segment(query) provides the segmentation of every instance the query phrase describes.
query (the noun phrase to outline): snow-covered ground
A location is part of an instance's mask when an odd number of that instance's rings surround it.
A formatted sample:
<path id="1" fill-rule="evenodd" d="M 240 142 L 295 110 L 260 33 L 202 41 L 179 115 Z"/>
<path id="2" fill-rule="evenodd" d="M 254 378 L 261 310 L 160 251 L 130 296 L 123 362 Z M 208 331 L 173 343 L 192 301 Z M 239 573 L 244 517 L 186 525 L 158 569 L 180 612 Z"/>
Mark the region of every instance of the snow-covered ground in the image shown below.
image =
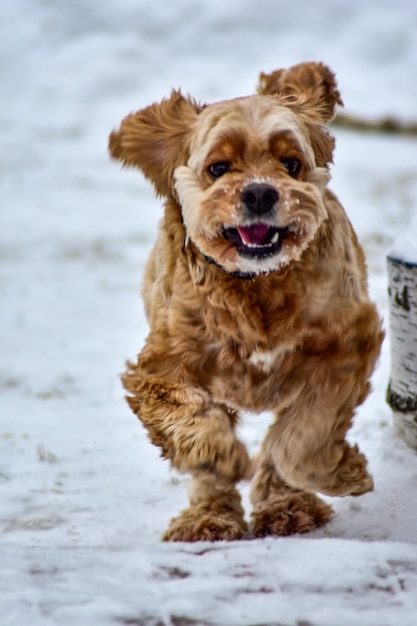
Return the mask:
<path id="1" fill-rule="evenodd" d="M 314 0 L 231 0 L 152 2 L 141 0 L 2 0 L 0 7 L 0 136 L 0 624 L 9 626 L 133 624 L 139 626 L 219 625 L 224 626 L 414 626 L 417 622 L 417 455 L 395 435 L 385 394 L 390 368 L 388 339 L 375 377 L 373 394 L 359 412 L 352 434 L 368 456 L 376 484 L 375 492 L 360 498 L 334 499 L 335 518 L 327 527 L 308 536 L 216 544 L 162 544 L 159 539 L 171 516 L 186 505 L 186 478 L 172 473 L 126 406 L 118 377 L 126 358 L 135 356 L 147 331 L 138 293 L 142 271 L 161 213 L 160 203 L 138 172 L 123 171 L 107 158 L 107 135 L 129 111 L 158 100 L 177 86 L 204 102 L 252 93 L 258 73 L 306 60 L 323 60 L 335 70 L 347 111 L 373 117 L 391 113 L 408 120 L 417 114 L 417 5 L 409 0 Z M 408 137 L 368 136 L 338 130 L 332 187 L 342 200 L 368 254 L 372 295 L 387 320 L 386 252 L 417 211 L 417 141 Z M 248 417 L 241 434 L 253 450 L 260 441 L 268 419 Z"/>

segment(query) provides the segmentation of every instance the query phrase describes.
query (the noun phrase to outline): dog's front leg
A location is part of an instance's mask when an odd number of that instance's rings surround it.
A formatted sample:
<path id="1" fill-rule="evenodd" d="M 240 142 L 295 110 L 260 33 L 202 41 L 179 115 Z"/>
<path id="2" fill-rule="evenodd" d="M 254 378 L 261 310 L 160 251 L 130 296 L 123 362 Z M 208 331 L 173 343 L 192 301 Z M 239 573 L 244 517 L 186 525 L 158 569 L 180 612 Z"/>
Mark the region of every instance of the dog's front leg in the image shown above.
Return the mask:
<path id="1" fill-rule="evenodd" d="M 293 404 L 282 411 L 277 420 L 271 427 L 265 441 L 265 448 L 274 465 L 277 472 L 287 484 L 299 489 L 318 492 L 332 496 L 361 495 L 373 489 L 373 480 L 367 469 L 367 461 L 356 445 L 351 446 L 345 439 L 347 431 L 351 425 L 355 404 L 350 397 L 341 403 L 328 396 L 320 402 L 320 395 L 316 392 L 307 397 L 300 397 Z"/>
<path id="2" fill-rule="evenodd" d="M 373 481 L 367 470 L 366 459 L 356 446 L 350 446 L 345 437 L 351 422 L 355 404 L 353 390 L 341 403 L 336 395 L 330 392 L 322 394 L 316 389 L 307 390 L 307 384 L 292 404 L 280 410 L 275 423 L 270 427 L 257 461 L 257 467 L 251 488 L 253 531 L 256 536 L 281 535 L 308 532 L 328 522 L 332 513 L 332 508 L 313 492 L 319 492 L 333 496 L 359 495 L 373 489 Z"/>
<path id="3" fill-rule="evenodd" d="M 190 492 L 190 506 L 172 521 L 163 540 L 184 541 L 239 539 L 244 535 L 247 529 L 235 484 L 245 476 L 249 467 L 249 459 L 245 446 L 236 438 L 235 429 L 237 414 L 223 405 L 213 402 L 206 391 L 191 383 L 167 381 L 148 374 L 139 365 L 131 368 L 122 380 L 130 394 L 128 400 L 131 407 L 147 429 L 152 442 L 161 447 L 163 456 L 179 471 L 189 473 L 193 476 Z"/>

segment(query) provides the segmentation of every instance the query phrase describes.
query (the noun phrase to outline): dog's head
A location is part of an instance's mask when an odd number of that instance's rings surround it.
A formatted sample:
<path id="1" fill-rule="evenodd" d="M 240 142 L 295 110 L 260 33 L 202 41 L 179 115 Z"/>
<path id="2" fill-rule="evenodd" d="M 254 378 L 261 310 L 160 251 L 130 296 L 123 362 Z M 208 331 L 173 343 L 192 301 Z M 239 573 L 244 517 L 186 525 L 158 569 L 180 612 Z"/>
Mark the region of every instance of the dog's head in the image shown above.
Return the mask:
<path id="1" fill-rule="evenodd" d="M 170 98 L 126 117 L 119 129 L 110 135 L 110 153 L 125 164 L 139 167 L 153 183 L 158 194 L 172 198 L 179 203 L 187 240 L 192 242 L 202 254 L 230 273 L 257 274 L 276 270 L 299 258 L 310 243 L 327 215 L 322 193 L 329 180 L 328 166 L 332 159 L 334 140 L 324 124 L 333 118 L 336 104 L 342 104 L 334 76 L 327 67 L 319 63 L 304 63 L 286 70 L 279 70 L 269 75 L 261 74 L 257 95 L 202 106 L 174 91 Z"/>

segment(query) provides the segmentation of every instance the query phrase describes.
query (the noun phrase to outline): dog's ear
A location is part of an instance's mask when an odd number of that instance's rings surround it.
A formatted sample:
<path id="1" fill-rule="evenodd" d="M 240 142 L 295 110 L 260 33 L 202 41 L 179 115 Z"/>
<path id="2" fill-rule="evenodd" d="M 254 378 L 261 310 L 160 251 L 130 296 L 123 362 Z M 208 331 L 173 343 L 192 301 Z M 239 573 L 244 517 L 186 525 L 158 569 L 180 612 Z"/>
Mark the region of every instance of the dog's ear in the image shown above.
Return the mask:
<path id="1" fill-rule="evenodd" d="M 173 91 L 170 97 L 137 112 L 129 115 L 123 120 L 119 129 L 111 133 L 109 139 L 109 150 L 112 157 L 121 160 L 125 166 L 135 166 L 141 169 L 145 176 L 153 183 L 158 194 L 164 196 L 172 195 L 172 179 L 174 169 L 179 165 L 185 163 L 188 157 L 190 132 L 202 107 L 198 105 L 190 99 L 183 97 L 179 91 Z"/>
<path id="2" fill-rule="evenodd" d="M 258 94 L 277 95 L 284 105 L 294 109 L 294 111 L 307 117 L 312 121 L 324 123 L 331 121 L 334 117 L 337 104 L 343 105 L 334 75 L 328 67 L 321 63 L 309 62 L 296 65 L 287 70 L 281 69 L 268 74 L 261 73 L 259 79 Z"/>

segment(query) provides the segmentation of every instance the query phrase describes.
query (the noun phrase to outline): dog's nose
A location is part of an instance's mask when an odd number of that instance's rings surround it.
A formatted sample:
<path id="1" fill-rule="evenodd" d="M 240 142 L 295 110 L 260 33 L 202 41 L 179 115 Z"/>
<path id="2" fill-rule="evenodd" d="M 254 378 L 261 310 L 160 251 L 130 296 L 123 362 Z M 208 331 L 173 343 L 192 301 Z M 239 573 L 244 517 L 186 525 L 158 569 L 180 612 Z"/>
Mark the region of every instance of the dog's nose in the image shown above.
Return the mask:
<path id="1" fill-rule="evenodd" d="M 279 198 L 279 195 L 276 189 L 272 186 L 266 183 L 251 183 L 244 188 L 241 193 L 241 201 L 242 203 L 248 211 L 254 214 L 261 215 L 270 211 Z"/>

